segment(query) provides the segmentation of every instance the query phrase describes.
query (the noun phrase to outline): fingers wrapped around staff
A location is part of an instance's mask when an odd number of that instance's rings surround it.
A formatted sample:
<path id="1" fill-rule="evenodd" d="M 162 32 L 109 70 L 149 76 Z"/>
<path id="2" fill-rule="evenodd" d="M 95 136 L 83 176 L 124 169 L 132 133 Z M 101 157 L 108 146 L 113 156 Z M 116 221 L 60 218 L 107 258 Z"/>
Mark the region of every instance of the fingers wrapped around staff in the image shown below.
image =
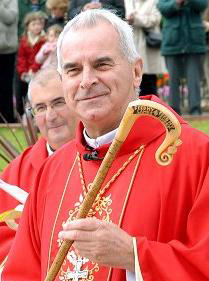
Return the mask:
<path id="1" fill-rule="evenodd" d="M 68 222 L 63 226 L 63 230 L 59 234 L 59 238 L 66 240 L 74 240 L 74 246 L 77 252 L 81 256 L 89 259 L 92 261 L 106 266 L 113 267 L 123 268 L 134 272 L 134 255 L 133 250 L 132 237 L 125 232 L 116 225 L 112 223 L 105 222 L 95 218 L 87 218 L 85 219 L 80 219 Z"/>

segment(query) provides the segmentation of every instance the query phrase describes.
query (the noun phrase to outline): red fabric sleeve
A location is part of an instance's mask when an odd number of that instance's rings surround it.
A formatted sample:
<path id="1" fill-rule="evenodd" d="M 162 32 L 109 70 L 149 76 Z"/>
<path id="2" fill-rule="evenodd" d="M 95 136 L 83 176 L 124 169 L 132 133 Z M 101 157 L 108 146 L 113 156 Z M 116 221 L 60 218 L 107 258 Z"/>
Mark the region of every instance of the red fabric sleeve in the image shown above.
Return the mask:
<path id="1" fill-rule="evenodd" d="M 16 233 L 14 230 L 9 229 L 9 228 L 6 224 L 2 223 L 0 223 L 0 266 L 8 254 L 11 247 L 11 245 Z"/>
<path id="2" fill-rule="evenodd" d="M 163 243 L 155 241 L 150 241 L 145 237 L 137 237 L 137 241 L 139 262 L 144 280 L 149 281 L 175 281 L 179 280 L 186 281 L 209 281 L 209 269 L 208 265 L 209 259 L 209 187 L 209 170 L 204 178 L 201 190 L 197 192 L 194 204 L 187 219 L 186 237 L 180 241 L 174 240 Z M 199 171 L 200 178 L 203 178 L 201 171 Z"/>
<path id="3" fill-rule="evenodd" d="M 27 155 L 27 151 L 31 151 L 30 150 L 30 148 L 24 153 L 19 156 L 9 164 L 3 172 L 1 176 L 1 179 L 10 184 L 17 185 L 18 187 L 21 182 L 20 180 L 21 176 L 21 172 L 23 172 L 23 167 L 25 163 L 25 167 L 26 169 L 26 165 L 28 169 L 28 165 L 27 161 L 24 161 L 24 156 Z M 4 223 L 0 223 L 0 264 L 2 263 L 6 256 L 7 256 L 12 243 L 12 241 L 15 237 L 16 231 L 12 230 Z M 21 203 L 15 199 L 4 191 L 0 189 L 0 213 L 13 209 Z M 24 190 L 28 191 L 26 187 L 25 189 L 23 185 Z M 25 185 L 27 186 L 27 180 Z"/>
<path id="4" fill-rule="evenodd" d="M 18 281 L 27 281 L 25 280 L 36 281 L 41 280 L 40 263 L 39 251 L 40 249 L 40 241 L 38 236 L 38 232 L 36 228 L 37 224 L 36 221 L 36 217 L 30 208 L 30 199 L 26 201 L 25 210 L 24 214 L 21 219 L 20 226 L 15 237 L 13 245 L 15 244 L 15 247 L 12 247 L 10 251 L 9 258 L 6 263 L 5 267 L 2 274 L 2 281 L 8 280 L 9 281 L 13 280 Z M 24 249 L 22 248 L 24 244 Z"/>
<path id="5" fill-rule="evenodd" d="M 41 245 L 40 236 L 42 224 L 42 211 L 44 210 L 45 198 L 45 193 L 38 190 L 42 169 L 40 169 L 40 172 L 37 176 L 35 181 L 34 188 L 31 192 L 27 200 L 25 205 L 23 214 L 20 220 L 20 223 L 12 246 L 9 253 L 9 256 L 2 274 L 2 281 L 9 281 L 13 280 L 18 281 L 24 281 L 28 280 L 33 281 L 41 281 L 41 262 L 40 253 Z"/>
<path id="6" fill-rule="evenodd" d="M 36 176 L 39 168 L 47 157 L 46 144 L 45 140 L 41 138 L 34 146 L 29 147 L 20 155 L 7 166 L 1 175 L 1 179 L 10 184 L 18 186 L 24 190 L 29 192 L 32 186 Z M 16 231 L 10 229 L 5 223 L 0 223 L 0 265 L 6 256 L 7 256 L 16 233 Z M 21 203 L 15 199 L 4 191 L 0 190 L 0 214 L 8 210 L 14 209 L 14 208 Z"/>

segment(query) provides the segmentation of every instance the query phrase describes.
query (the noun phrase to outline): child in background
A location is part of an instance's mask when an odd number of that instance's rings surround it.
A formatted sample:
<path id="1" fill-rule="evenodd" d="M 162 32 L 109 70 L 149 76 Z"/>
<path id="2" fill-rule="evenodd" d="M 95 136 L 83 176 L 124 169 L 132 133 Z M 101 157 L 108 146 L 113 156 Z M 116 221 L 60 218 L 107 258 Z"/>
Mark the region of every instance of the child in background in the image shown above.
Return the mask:
<path id="1" fill-rule="evenodd" d="M 27 95 L 28 83 L 32 77 L 33 73 L 37 72 L 41 65 L 35 62 L 35 57 L 38 52 L 46 40 L 45 35 L 44 28 L 46 17 L 45 13 L 38 11 L 40 12 L 32 12 L 27 14 L 24 20 L 24 29 L 25 27 L 24 35 L 21 37 L 18 51 L 17 60 L 17 71 L 20 79 L 18 83 L 18 88 L 16 100 L 17 106 L 17 110 L 22 116 L 23 112 L 23 99 Z"/>
<path id="2" fill-rule="evenodd" d="M 47 29 L 47 34 L 46 39 L 47 37 L 47 42 L 43 45 L 37 54 L 35 58 L 36 63 L 40 64 L 41 65 L 41 69 L 43 69 L 49 66 L 52 66 L 57 67 L 57 60 L 56 51 L 57 41 L 58 37 L 62 30 L 62 27 L 56 24 L 51 26 Z"/>
<path id="3" fill-rule="evenodd" d="M 64 26 L 68 20 L 68 16 L 67 14 L 70 1 L 68 0 L 47 0 L 46 3 L 46 7 L 49 12 L 49 15 L 47 23 L 47 27 L 56 24 L 60 25 L 61 27 L 65 27 Z"/>
<path id="4" fill-rule="evenodd" d="M 33 12 L 40 11 L 45 12 L 45 4 L 46 0 L 18 0 L 19 17 L 18 26 L 18 35 L 19 39 L 23 34 L 24 30 L 24 21 L 26 14 L 31 13 L 29 12 Z"/>

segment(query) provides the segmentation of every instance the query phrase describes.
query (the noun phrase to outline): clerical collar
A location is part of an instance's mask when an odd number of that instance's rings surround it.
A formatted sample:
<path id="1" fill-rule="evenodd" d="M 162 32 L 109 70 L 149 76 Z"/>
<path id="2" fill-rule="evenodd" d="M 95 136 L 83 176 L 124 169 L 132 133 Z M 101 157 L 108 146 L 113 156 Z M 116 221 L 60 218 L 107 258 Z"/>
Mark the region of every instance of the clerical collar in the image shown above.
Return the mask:
<path id="1" fill-rule="evenodd" d="M 97 148 L 101 146 L 106 144 L 111 143 L 115 136 L 118 129 L 119 128 L 114 129 L 114 130 L 107 133 L 103 135 L 98 137 L 95 139 L 93 139 L 88 136 L 86 131 L 84 127 L 83 133 L 85 140 L 88 145 L 93 148 Z"/>
<path id="2" fill-rule="evenodd" d="M 46 145 L 47 148 L 48 156 L 50 156 L 56 151 L 49 145 L 48 141 Z"/>

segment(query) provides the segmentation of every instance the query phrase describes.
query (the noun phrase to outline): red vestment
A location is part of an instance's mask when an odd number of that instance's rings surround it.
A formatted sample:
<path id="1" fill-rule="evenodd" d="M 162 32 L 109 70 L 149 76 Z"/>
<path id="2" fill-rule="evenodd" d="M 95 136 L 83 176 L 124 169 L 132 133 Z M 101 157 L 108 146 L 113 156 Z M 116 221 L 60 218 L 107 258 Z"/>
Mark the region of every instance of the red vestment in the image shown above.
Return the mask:
<path id="1" fill-rule="evenodd" d="M 23 189 L 28 192 L 32 186 L 39 169 L 48 155 L 46 147 L 46 141 L 42 138 L 40 138 L 35 145 L 28 148 L 20 155 L 8 165 L 1 175 L 1 179 L 10 184 L 15 185 Z M 0 265 L 8 253 L 11 246 L 12 241 L 16 233 L 15 231 L 11 230 L 8 226 L 3 223 L 0 223 Z M 2 190 L 0 190 L 0 214 L 8 210 L 13 209 L 20 204 L 18 201 Z"/>
<path id="2" fill-rule="evenodd" d="M 133 159 L 105 191 L 97 205 L 97 209 L 93 207 L 92 214 L 99 218 L 118 224 L 121 219 L 121 228 L 137 239 L 139 261 L 144 281 L 204 281 L 209 280 L 209 171 L 209 138 L 204 134 L 192 128 L 180 117 L 178 117 L 182 127 L 181 139 L 183 143 L 178 149 L 171 164 L 167 166 L 160 166 L 155 159 L 155 153 L 165 136 L 165 129 L 158 121 L 149 117 L 140 117 L 136 122 L 113 163 L 102 187 L 108 182 L 141 144 L 146 146 L 138 166 L 137 167 L 138 155 Z M 37 177 L 33 192 L 29 196 L 14 245 L 11 250 L 8 261 L 2 275 L 2 281 L 42 281 L 58 250 L 60 243 L 58 239 L 58 233 L 62 228 L 62 223 L 66 221 L 68 217 L 74 218 L 78 208 L 83 199 L 84 192 L 81 183 L 76 154 L 80 154 L 86 186 L 93 181 L 101 161 L 84 161 L 82 156 L 90 150 L 85 144 L 82 132 L 83 128 L 80 124 L 80 129 L 76 139 L 63 147 L 49 159 L 41 169 Z M 84 260 L 79 272 L 85 276 L 86 270 L 89 270 L 88 278 L 73 280 L 84 280 L 105 281 L 109 272 L 108 268 Z M 76 270 L 76 255 L 72 247 L 55 281 L 71 279 Z M 112 269 L 110 281 L 121 281 L 126 280 L 125 269 Z M 97 149 L 99 157 L 103 157 L 110 145 L 104 145 Z M 128 189 L 133 179 L 133 181 L 125 211 L 121 216 Z M 136 177 L 132 179 L 134 170 L 136 171 Z M 150 98 L 155 101 L 160 101 L 155 97 Z"/>

